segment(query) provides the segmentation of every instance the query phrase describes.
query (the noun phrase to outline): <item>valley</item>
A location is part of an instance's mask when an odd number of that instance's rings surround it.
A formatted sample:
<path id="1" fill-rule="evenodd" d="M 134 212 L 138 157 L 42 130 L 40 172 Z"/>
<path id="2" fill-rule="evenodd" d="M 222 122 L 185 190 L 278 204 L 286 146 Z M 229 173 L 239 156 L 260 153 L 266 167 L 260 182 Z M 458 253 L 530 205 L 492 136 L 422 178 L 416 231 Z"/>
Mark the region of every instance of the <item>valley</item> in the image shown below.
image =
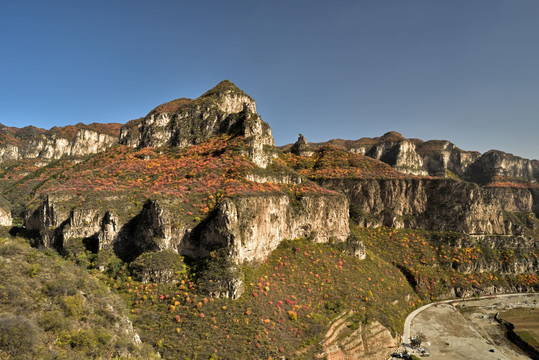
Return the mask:
<path id="1" fill-rule="evenodd" d="M 362 359 L 387 358 L 398 346 L 408 313 L 438 300 L 516 293 L 535 293 L 539 288 L 539 162 L 492 150 L 484 154 L 459 149 L 448 141 L 408 139 L 393 131 L 379 137 L 311 144 L 301 135 L 296 143 L 277 148 L 269 125 L 258 115 L 254 100 L 227 79 L 195 99 L 180 98 L 155 107 L 146 116 L 121 124 L 76 125 L 49 129 L 0 127 L 0 271 L 0 356 L 24 359 L 92 358 L 103 359 L 145 358 L 184 359 Z M 445 318 L 448 310 L 454 320 L 477 319 L 447 304 L 430 308 L 433 318 Z M 426 310 L 415 319 L 434 338 L 444 338 L 430 328 Z M 457 338 L 450 338 L 448 350 L 440 350 L 439 357 L 460 354 Z M 17 342 L 14 334 L 31 334 Z M 476 351 L 490 352 L 483 343 Z M 470 334 L 480 331 L 468 325 Z"/>

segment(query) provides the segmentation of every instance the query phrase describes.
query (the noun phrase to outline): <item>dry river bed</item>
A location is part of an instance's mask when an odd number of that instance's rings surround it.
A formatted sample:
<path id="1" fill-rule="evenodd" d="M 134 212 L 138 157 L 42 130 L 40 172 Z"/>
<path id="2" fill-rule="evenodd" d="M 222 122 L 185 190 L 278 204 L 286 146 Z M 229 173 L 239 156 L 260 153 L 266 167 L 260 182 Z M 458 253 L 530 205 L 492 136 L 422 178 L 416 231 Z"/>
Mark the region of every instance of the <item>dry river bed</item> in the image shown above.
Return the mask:
<path id="1" fill-rule="evenodd" d="M 505 310 L 516 308 L 537 308 L 539 300 L 539 294 L 534 294 L 527 296 L 503 297 L 492 299 L 486 299 L 446 303 L 434 305 L 422 311 L 414 317 L 411 323 L 411 335 L 422 332 L 427 339 L 422 345 L 430 354 L 430 359 L 443 360 L 447 359 L 476 360 L 510 360 L 531 359 L 505 337 L 505 328 L 494 320 L 494 315 Z"/>

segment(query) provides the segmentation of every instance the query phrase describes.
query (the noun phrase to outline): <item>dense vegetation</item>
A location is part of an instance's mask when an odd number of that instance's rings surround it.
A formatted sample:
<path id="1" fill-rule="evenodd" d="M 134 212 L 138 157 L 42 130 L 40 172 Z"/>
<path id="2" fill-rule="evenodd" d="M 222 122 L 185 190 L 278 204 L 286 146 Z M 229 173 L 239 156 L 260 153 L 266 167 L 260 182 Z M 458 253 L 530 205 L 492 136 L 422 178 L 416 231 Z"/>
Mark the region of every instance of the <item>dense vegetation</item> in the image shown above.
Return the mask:
<path id="1" fill-rule="evenodd" d="M 155 358 L 155 351 L 147 345 L 141 346 L 134 343 L 133 338 L 135 333 L 127 316 L 128 312 L 125 304 L 119 296 L 113 292 L 97 277 L 78 267 L 54 252 L 32 249 L 22 238 L 11 238 L 5 235 L 0 240 L 0 359 L 39 359 L 126 358 L 130 356 L 141 359 Z"/>
<path id="2" fill-rule="evenodd" d="M 168 359 L 207 359 L 214 354 L 214 358 L 231 359 L 260 359 L 277 358 L 282 355 L 297 359 L 312 359 L 321 349 L 319 345 L 331 320 L 343 312 L 352 310 L 360 314 L 356 320 L 360 322 L 379 321 L 396 333 L 402 330 L 402 322 L 406 314 L 420 302 L 398 269 L 375 256 L 370 256 L 364 261 L 345 253 L 344 245 L 317 244 L 304 240 L 284 241 L 263 264 L 248 264 L 242 267 L 245 285 L 245 294 L 237 300 L 209 297 L 205 289 L 210 281 L 218 282 L 222 277 L 223 259 L 216 255 L 199 267 L 199 273 L 181 274 L 175 284 L 145 283 L 136 281 L 132 278 L 118 278 L 111 283 L 111 287 L 124 294 L 129 302 L 135 325 L 141 332 L 142 340 L 154 345 Z"/>
<path id="3" fill-rule="evenodd" d="M 518 289 L 522 287 L 530 290 L 539 287 L 539 279 L 535 273 L 526 273 L 511 275 L 504 275 L 513 265 L 529 261 L 537 263 L 537 254 L 534 248 L 518 249 L 493 249 L 478 242 L 468 239 L 465 235 L 451 232 L 447 233 L 435 231 L 404 229 L 383 228 L 371 229 L 356 227 L 354 231 L 367 247 L 377 255 L 398 267 L 407 277 L 417 294 L 423 299 L 434 300 L 441 297 L 446 298 L 455 296 L 455 289 L 461 294 L 466 292 L 477 293 L 482 289 L 495 286 L 501 289 Z M 464 246 L 455 246 L 459 240 L 464 242 Z M 488 271 L 493 268 L 497 271 Z"/>

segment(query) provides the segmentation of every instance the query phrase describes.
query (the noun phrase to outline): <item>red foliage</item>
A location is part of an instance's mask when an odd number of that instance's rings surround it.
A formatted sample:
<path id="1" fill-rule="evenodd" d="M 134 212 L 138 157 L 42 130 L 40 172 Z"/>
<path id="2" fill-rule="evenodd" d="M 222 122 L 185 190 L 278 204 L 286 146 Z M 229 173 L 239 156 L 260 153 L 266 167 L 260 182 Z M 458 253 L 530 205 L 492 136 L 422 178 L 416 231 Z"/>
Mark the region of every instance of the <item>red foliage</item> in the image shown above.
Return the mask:
<path id="1" fill-rule="evenodd" d="M 343 177 L 366 178 L 406 178 L 413 177 L 400 172 L 394 169 L 390 166 L 378 160 L 359 154 L 351 153 L 342 148 L 331 144 L 318 148 L 312 156 L 299 156 L 289 153 L 283 155 L 282 159 L 286 165 L 294 169 L 303 175 L 312 178 L 336 178 Z"/>

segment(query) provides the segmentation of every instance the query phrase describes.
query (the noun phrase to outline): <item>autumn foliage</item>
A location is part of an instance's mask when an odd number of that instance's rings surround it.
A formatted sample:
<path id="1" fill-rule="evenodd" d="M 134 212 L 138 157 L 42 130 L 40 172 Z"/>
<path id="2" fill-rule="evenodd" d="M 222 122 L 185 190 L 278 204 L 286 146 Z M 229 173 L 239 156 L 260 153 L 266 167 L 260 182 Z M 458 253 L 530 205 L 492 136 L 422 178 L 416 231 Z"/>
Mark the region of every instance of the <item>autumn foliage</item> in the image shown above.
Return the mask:
<path id="1" fill-rule="evenodd" d="M 312 156 L 300 156 L 290 153 L 283 154 L 281 158 L 284 163 L 304 176 L 315 179 L 320 178 L 350 177 L 355 178 L 374 178 L 378 179 L 397 178 L 410 178 L 411 176 L 400 172 L 394 169 L 390 166 L 382 162 L 360 154 L 352 153 L 341 147 L 330 144 L 318 148 Z"/>

